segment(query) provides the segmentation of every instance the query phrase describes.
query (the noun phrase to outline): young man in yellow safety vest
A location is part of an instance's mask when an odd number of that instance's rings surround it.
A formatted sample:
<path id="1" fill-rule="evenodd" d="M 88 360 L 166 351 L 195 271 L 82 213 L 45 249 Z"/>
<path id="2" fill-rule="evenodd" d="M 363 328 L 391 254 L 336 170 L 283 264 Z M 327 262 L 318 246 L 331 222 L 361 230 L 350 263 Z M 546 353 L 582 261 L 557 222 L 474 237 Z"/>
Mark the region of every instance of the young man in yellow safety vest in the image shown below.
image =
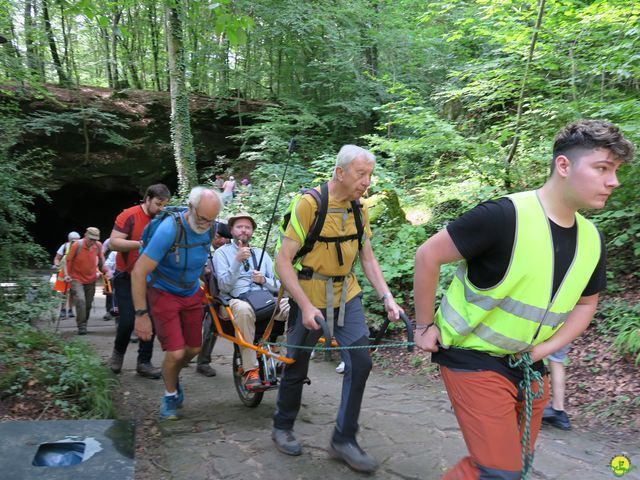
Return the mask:
<path id="1" fill-rule="evenodd" d="M 344 145 L 338 154 L 333 177 L 328 183 L 302 196 L 291 214 L 291 219 L 284 233 L 281 246 L 276 258 L 276 268 L 282 282 L 290 295 L 289 340 L 292 344 L 306 328 L 308 344 L 313 344 L 321 335 L 320 327 L 313 318 L 324 317 L 340 346 L 367 346 L 369 333 L 361 300 L 360 288 L 353 272 L 353 265 L 359 255 L 363 271 L 376 291 L 390 319 L 397 320 L 401 311 L 390 292 L 370 244 L 371 232 L 366 211 L 357 202 L 369 186 L 375 163 L 375 156 L 363 148 L 352 145 Z M 359 447 L 356 441 L 360 408 L 367 379 L 372 365 L 367 348 L 344 350 L 342 357 L 346 364 L 342 395 L 336 424 L 329 450 L 331 455 L 342 460 L 355 470 L 363 472 L 374 472 L 378 466 L 376 461 Z M 301 349 L 294 363 L 285 367 L 279 388 L 272 437 L 278 450 L 289 455 L 301 455 L 302 449 L 292 430 L 300 407 L 303 383 L 307 374 L 311 351 Z M 323 212 L 321 229 L 312 247 L 305 242 L 318 216 L 319 206 Z M 299 258 L 299 251 L 306 251 L 303 257 Z"/>
<path id="2" fill-rule="evenodd" d="M 521 471 L 531 467 L 533 449 L 549 392 L 542 359 L 572 341 L 586 329 L 595 313 L 599 295 L 606 283 L 604 246 L 598 229 L 577 210 L 603 208 L 613 189 L 619 186 L 616 173 L 620 165 L 632 161 L 635 148 L 613 124 L 597 120 L 583 120 L 565 126 L 555 138 L 550 178 L 539 190 L 514 194 L 478 205 L 428 240 L 417 251 L 414 285 L 416 308 L 416 342 L 418 347 L 433 353 L 432 360 L 440 365 L 442 377 L 470 454 L 445 474 L 444 479 L 519 479 Z M 544 395 L 533 400 L 528 433 L 519 421 L 523 405 L 522 368 L 513 366 L 527 351 L 534 370 L 543 375 Z M 434 317 L 434 300 L 440 265 L 464 259 Z M 539 383 L 533 382 L 532 393 L 539 393 Z M 527 460 L 522 464 L 521 447 Z"/>

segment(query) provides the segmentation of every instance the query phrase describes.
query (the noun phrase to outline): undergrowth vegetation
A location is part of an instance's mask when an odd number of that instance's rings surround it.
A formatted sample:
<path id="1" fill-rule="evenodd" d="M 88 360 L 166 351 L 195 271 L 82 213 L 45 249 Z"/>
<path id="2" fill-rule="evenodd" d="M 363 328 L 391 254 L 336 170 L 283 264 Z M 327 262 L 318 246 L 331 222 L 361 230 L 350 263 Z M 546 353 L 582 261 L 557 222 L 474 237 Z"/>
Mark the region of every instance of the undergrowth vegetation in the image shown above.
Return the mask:
<path id="1" fill-rule="evenodd" d="M 108 418 L 113 416 L 111 393 L 116 383 L 106 366 L 86 342 L 64 339 L 53 331 L 53 325 L 49 322 L 59 300 L 54 297 L 48 284 L 38 285 L 25 281 L 10 288 L 4 287 L 0 304 L 0 403 L 8 410 L 1 413 L 11 419 L 12 408 L 30 396 L 40 403 L 42 416 L 47 410 L 60 412 L 64 416 L 74 418 Z M 38 319 L 42 319 L 42 329 L 35 326 Z"/>
<path id="2" fill-rule="evenodd" d="M 640 364 L 640 304 L 632 304 L 623 299 L 613 299 L 602 302 L 599 308 L 599 318 L 596 324 L 597 331 L 614 339 L 613 343 L 619 355 L 627 359 L 636 365 Z"/>

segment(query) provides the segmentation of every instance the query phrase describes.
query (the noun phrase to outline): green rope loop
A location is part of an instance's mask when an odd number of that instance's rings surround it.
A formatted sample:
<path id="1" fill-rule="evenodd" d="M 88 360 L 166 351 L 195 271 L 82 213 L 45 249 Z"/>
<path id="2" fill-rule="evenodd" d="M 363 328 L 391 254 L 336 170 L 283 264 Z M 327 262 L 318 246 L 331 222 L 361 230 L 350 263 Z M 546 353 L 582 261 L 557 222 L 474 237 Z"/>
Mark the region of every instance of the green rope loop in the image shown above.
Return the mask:
<path id="1" fill-rule="evenodd" d="M 519 384 L 519 388 L 524 392 L 525 407 L 521 415 L 519 427 L 522 431 L 521 442 L 522 468 L 521 475 L 521 480 L 526 480 L 529 471 L 532 466 L 534 458 L 533 447 L 531 444 L 530 431 L 530 425 L 533 405 L 533 401 L 542 397 L 544 393 L 544 388 L 542 375 L 537 371 L 532 368 L 533 363 L 530 352 L 525 352 L 518 358 L 513 355 L 509 356 L 509 366 L 513 368 L 521 368 L 524 378 Z M 532 385 L 534 381 L 538 382 L 538 388 L 536 392 L 533 392 Z"/>
<path id="2" fill-rule="evenodd" d="M 333 347 L 315 346 L 296 345 L 283 342 L 264 342 L 261 344 L 272 346 L 291 348 L 306 350 L 329 351 L 351 350 L 364 349 L 393 348 L 415 346 L 415 342 L 400 342 L 392 343 L 390 342 L 382 344 L 374 345 L 342 346 Z"/>

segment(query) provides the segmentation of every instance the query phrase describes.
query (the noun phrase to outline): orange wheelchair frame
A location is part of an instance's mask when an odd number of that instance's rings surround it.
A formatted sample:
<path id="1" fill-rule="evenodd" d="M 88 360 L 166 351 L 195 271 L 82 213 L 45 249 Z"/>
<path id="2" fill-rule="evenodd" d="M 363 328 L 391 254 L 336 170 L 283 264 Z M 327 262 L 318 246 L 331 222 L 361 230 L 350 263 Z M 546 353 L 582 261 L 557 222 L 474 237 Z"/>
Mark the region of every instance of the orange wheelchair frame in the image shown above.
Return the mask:
<path id="1" fill-rule="evenodd" d="M 204 292 L 203 301 L 204 307 L 203 330 L 203 341 L 206 334 L 227 339 L 233 343 L 234 350 L 232 363 L 234 383 L 238 394 L 243 404 L 249 407 L 258 407 L 265 391 L 277 388 L 282 365 L 295 363 L 295 359 L 285 356 L 274 350 L 267 344 L 272 334 L 276 314 L 279 308 L 279 301 L 276 306 L 276 310 L 267 324 L 256 322 L 256 338 L 253 342 L 245 339 L 235 322 L 233 313 L 227 301 L 220 297 L 212 264 L 209 260 L 208 265 L 210 270 L 209 277 L 201 287 Z M 259 371 L 262 387 L 249 389 L 245 387 L 243 380 L 244 371 L 240 348 L 249 348 L 256 351 L 259 367 Z M 228 318 L 221 318 L 218 312 L 218 308 L 224 308 Z M 211 328 L 206 328 L 208 324 Z"/>
<path id="2" fill-rule="evenodd" d="M 205 334 L 227 339 L 233 343 L 234 350 L 232 363 L 234 383 L 238 394 L 243 404 L 249 407 L 257 407 L 260 403 L 266 390 L 277 389 L 282 367 L 294 363 L 295 359 L 283 355 L 278 351 L 274 351 L 269 344 L 273 330 L 275 317 L 279 309 L 280 294 L 276 303 L 276 310 L 267 324 L 260 334 L 260 321 L 256 325 L 256 338 L 253 343 L 246 340 L 235 322 L 233 313 L 227 301 L 220 297 L 212 262 L 208 261 L 210 272 L 207 279 L 201 287 L 204 293 L 203 298 L 204 313 L 203 322 L 203 343 Z M 243 380 L 244 369 L 243 369 L 240 347 L 256 351 L 259 367 L 259 372 L 262 383 L 262 388 L 246 389 Z M 315 317 L 323 332 L 323 336 L 318 340 L 325 347 L 336 347 L 337 343 L 331 337 L 326 321 L 320 317 Z M 386 319 L 371 346 L 372 351 L 379 344 L 389 324 L 390 320 Z M 404 321 L 407 331 L 408 342 L 413 343 L 413 328 L 408 318 L 403 313 L 400 318 Z M 223 306 L 228 318 L 222 319 L 218 313 L 219 307 Z M 331 359 L 330 350 L 325 353 L 325 360 Z M 413 347 L 409 345 L 408 350 L 412 351 Z M 306 382 L 311 383 L 307 378 Z"/>

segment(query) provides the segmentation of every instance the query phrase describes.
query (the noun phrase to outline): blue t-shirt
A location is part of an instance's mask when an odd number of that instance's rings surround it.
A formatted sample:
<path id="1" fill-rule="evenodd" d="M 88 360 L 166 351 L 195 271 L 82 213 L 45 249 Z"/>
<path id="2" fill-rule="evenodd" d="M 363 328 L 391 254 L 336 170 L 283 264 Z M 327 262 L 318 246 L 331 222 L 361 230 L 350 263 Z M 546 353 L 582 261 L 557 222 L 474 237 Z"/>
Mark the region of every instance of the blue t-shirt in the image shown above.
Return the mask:
<path id="1" fill-rule="evenodd" d="M 149 285 L 172 294 L 185 297 L 193 295 L 199 289 L 199 280 L 208 257 L 209 247 L 212 239 L 210 230 L 202 234 L 195 233 L 189 226 L 184 217 L 185 212 L 181 212 L 180 217 L 184 233 L 184 241 L 179 242 L 193 247 L 189 248 L 177 248 L 175 252 L 169 252 L 176 238 L 176 227 L 174 219 L 170 217 L 165 218 L 159 225 L 143 251 L 148 257 L 158 263 L 156 270 L 146 278 Z"/>

